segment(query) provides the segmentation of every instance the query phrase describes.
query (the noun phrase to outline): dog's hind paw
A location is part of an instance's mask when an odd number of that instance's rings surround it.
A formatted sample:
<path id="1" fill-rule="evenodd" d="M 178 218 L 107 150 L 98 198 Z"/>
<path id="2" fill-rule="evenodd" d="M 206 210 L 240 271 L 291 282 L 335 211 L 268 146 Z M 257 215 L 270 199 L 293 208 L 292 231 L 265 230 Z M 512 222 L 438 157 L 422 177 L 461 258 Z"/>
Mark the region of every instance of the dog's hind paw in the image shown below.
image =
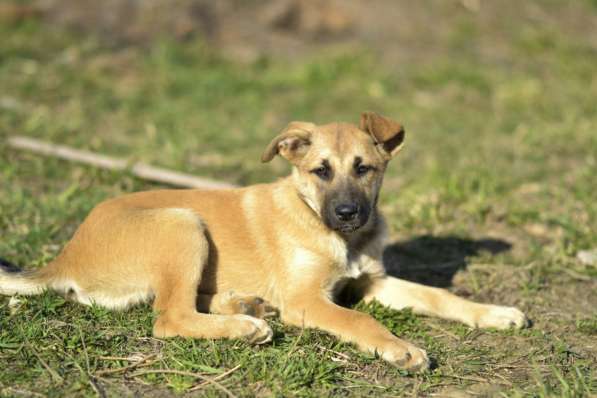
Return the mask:
<path id="1" fill-rule="evenodd" d="M 246 295 L 240 295 L 232 291 L 230 291 L 222 298 L 219 306 L 220 308 L 220 313 L 227 314 L 237 314 L 248 315 L 257 318 L 267 318 L 276 315 L 276 309 L 267 302 L 258 296 Z"/>
<path id="2" fill-rule="evenodd" d="M 264 344 L 270 342 L 273 336 L 273 332 L 270 326 L 264 320 L 245 315 L 234 315 L 234 317 L 238 318 L 240 322 L 240 327 L 237 332 L 239 334 L 235 337 L 245 338 L 250 344 Z"/>

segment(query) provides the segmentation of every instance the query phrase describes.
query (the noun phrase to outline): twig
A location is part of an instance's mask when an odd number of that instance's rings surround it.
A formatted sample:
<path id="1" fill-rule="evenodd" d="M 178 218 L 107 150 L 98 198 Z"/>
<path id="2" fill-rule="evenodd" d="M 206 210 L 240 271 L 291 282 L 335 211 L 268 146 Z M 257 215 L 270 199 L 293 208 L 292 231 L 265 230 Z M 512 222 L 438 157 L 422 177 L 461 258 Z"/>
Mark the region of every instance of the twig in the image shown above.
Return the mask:
<path id="1" fill-rule="evenodd" d="M 358 383 L 360 384 L 348 385 L 343 386 L 341 385 L 335 386 L 336 389 L 345 389 L 360 388 L 364 387 L 371 388 L 376 388 L 383 389 L 387 388 L 386 386 L 373 384 L 367 383 Z"/>
<path id="2" fill-rule="evenodd" d="M 350 360 L 350 356 L 340 352 L 329 349 L 325 347 L 320 344 L 317 344 L 317 347 L 325 351 L 330 352 L 337 355 L 345 360 Z"/>
<path id="3" fill-rule="evenodd" d="M 83 348 L 85 359 L 86 371 L 85 373 L 90 385 L 97 395 L 97 396 L 101 398 L 105 398 L 106 394 L 105 392 L 90 373 L 90 364 L 89 357 L 87 349 L 82 330 L 79 325 L 78 329 Z"/>
<path id="4" fill-rule="evenodd" d="M 40 397 L 44 398 L 47 397 L 46 395 L 36 392 L 28 390 L 16 388 L 14 387 L 7 387 L 1 390 L 0 389 L 0 393 L 8 395 L 22 395 L 30 397 Z"/>
<path id="5" fill-rule="evenodd" d="M 490 380 L 480 377 L 474 376 L 460 376 L 452 374 L 445 374 L 444 376 L 462 380 L 465 380 L 479 382 L 486 383 Z"/>
<path id="6" fill-rule="evenodd" d="M 581 274 L 571 269 L 564 267 L 560 268 L 574 279 L 584 281 L 591 281 L 592 279 L 590 276 Z"/>
<path id="7" fill-rule="evenodd" d="M 211 380 L 215 381 L 220 380 L 225 377 L 232 373 L 241 367 L 240 363 L 239 365 L 236 366 L 221 374 L 217 376 L 212 379 Z M 202 388 L 210 382 L 204 381 L 189 389 L 188 392 L 190 392 L 195 391 Z"/>
<path id="8" fill-rule="evenodd" d="M 99 356 L 98 359 L 103 360 L 119 361 L 136 362 L 140 362 L 146 359 L 144 358 L 138 359 L 134 359 L 130 357 L 109 356 L 108 356 Z M 147 357 L 148 359 L 156 354 L 152 354 Z"/>
<path id="9" fill-rule="evenodd" d="M 105 398 L 106 394 L 104 390 L 97 382 L 93 376 L 89 375 L 88 376 L 88 380 L 90 385 L 97 395 L 97 396 L 101 398 Z"/>
<path id="10" fill-rule="evenodd" d="M 446 336 L 450 337 L 457 341 L 460 341 L 461 339 L 461 338 L 445 329 L 439 326 L 432 323 L 427 324 L 432 328 L 440 331 Z"/>
<path id="11" fill-rule="evenodd" d="M 513 383 L 500 374 L 498 373 L 493 373 L 491 374 L 495 377 L 497 377 L 504 381 L 503 382 L 504 384 L 509 386 L 513 386 Z"/>
<path id="12" fill-rule="evenodd" d="M 296 349 L 305 331 L 304 323 L 303 321 L 303 326 L 299 335 L 295 341 L 293 343 L 288 353 L 287 354 L 284 364 L 284 366 L 285 366 L 289 359 Z"/>
<path id="13" fill-rule="evenodd" d="M 18 149 L 28 150 L 35 153 L 90 165 L 104 169 L 122 171 L 127 170 L 139 178 L 183 187 L 211 189 L 230 188 L 235 186 L 227 183 L 208 179 L 151 166 L 140 162 L 131 164 L 130 162 L 124 159 L 115 158 L 87 151 L 79 150 L 66 146 L 51 144 L 31 138 L 22 136 L 13 136 L 8 139 L 9 146 Z"/>
<path id="14" fill-rule="evenodd" d="M 118 368 L 103 369 L 95 372 L 95 375 L 100 376 L 104 376 L 109 374 L 118 373 L 132 369 L 138 367 L 142 367 L 150 365 L 157 361 L 157 359 L 150 361 L 150 359 L 154 358 L 158 354 L 152 354 L 138 361 L 136 361 L 128 365 Z M 111 359 L 131 361 L 132 362 L 132 360 L 126 358 L 112 357 L 102 357 L 102 359 L 107 359 L 105 358 Z"/>
<path id="15" fill-rule="evenodd" d="M 221 384 L 213 379 L 199 374 L 190 372 L 167 369 L 150 369 L 148 370 L 142 370 L 134 373 L 131 377 L 136 377 L 141 375 L 150 374 L 174 374 L 184 376 L 193 377 L 204 381 L 210 384 L 219 389 L 225 393 L 229 396 L 234 398 L 236 397 L 234 394 Z"/>
<path id="16" fill-rule="evenodd" d="M 423 381 L 420 379 L 418 379 L 414 384 L 413 389 L 411 392 L 411 396 L 414 397 L 418 397 L 419 395 L 419 393 L 420 387 Z"/>
<path id="17" fill-rule="evenodd" d="M 54 380 L 56 382 L 59 384 L 62 384 L 64 380 L 61 376 L 46 363 L 26 339 L 25 345 L 26 343 L 26 346 L 30 351 L 38 360 Z"/>
<path id="18" fill-rule="evenodd" d="M 83 348 L 86 364 L 87 373 L 89 374 L 90 370 L 90 363 L 87 349 L 82 331 L 80 327 L 80 325 L 78 328 Z"/>

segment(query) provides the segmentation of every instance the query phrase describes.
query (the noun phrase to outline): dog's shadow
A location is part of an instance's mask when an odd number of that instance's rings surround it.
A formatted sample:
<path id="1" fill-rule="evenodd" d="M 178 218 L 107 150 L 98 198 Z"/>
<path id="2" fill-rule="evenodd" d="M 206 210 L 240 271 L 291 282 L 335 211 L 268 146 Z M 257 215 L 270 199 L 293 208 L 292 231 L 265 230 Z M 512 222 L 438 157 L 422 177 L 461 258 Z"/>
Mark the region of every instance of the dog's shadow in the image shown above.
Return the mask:
<path id="1" fill-rule="evenodd" d="M 493 255 L 510 250 L 512 246 L 509 242 L 502 240 L 489 238 L 476 240 L 450 236 L 444 237 L 437 237 L 429 235 L 423 235 L 404 241 L 400 241 L 389 244 L 385 249 L 383 255 L 383 262 L 388 274 L 403 279 L 435 287 L 451 287 L 454 275 L 460 270 L 466 269 L 469 257 L 478 255 L 483 252 L 487 252 Z"/>

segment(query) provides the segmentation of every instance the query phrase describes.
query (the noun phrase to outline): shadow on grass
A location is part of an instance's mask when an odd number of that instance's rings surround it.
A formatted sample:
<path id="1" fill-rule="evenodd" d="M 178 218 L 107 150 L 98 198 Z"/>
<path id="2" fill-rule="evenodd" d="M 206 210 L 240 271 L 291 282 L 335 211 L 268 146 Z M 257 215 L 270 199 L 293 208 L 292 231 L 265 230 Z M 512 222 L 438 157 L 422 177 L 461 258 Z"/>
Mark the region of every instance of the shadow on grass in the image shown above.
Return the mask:
<path id="1" fill-rule="evenodd" d="M 0 258 L 0 270 L 9 273 L 17 273 L 22 271 L 21 269 L 12 263 L 7 260 Z"/>
<path id="2" fill-rule="evenodd" d="M 483 252 L 488 252 L 492 254 L 497 254 L 510 250 L 512 246 L 509 242 L 497 239 L 483 239 L 475 240 L 449 236 L 445 237 L 437 237 L 429 235 L 424 235 L 409 240 L 396 242 L 388 245 L 384 250 L 383 261 L 388 274 L 407 280 L 431 286 L 442 287 L 448 287 L 452 285 L 452 280 L 456 272 L 467 267 L 467 257 L 478 255 Z"/>

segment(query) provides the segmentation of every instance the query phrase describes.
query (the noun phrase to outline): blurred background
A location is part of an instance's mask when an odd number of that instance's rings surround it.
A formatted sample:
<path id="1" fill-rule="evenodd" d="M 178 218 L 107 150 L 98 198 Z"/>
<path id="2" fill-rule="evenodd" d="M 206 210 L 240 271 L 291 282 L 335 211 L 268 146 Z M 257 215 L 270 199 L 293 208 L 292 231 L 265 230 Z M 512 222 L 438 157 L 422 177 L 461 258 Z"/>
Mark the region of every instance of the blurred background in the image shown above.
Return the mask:
<path id="1" fill-rule="evenodd" d="M 2 27 L 2 96 L 3 124 L 15 133 L 34 135 L 86 148 L 139 157 L 145 160 L 193 172 L 214 173 L 237 184 L 257 182 L 263 167 L 254 163 L 264 143 L 290 120 L 302 119 L 324 122 L 334 120 L 356 121 L 361 110 L 372 109 L 403 121 L 409 133 L 409 148 L 401 162 L 407 169 L 440 170 L 471 161 L 471 155 L 485 157 L 477 167 L 491 170 L 494 161 L 506 162 L 528 177 L 537 156 L 552 175 L 573 170 L 578 174 L 590 155 L 595 93 L 596 6 L 593 1 L 493 1 L 469 0 L 431 1 L 283 1 L 119 0 L 59 0 L 15 1 L 3 0 L 0 4 Z M 562 170 L 557 159 L 574 158 L 582 164 Z M 559 147 L 573 138 L 579 151 Z M 557 151 L 538 151 L 544 144 Z"/>
<path id="2" fill-rule="evenodd" d="M 595 386 L 597 282 L 597 2 L 593 0 L 425 0 L 417 1 L 309 0 L 147 0 L 0 0 L 0 254 L 24 264 L 40 265 L 52 258 L 90 209 L 101 199 L 130 191 L 163 187 L 122 173 L 109 172 L 15 150 L 5 144 L 10 135 L 18 134 L 242 185 L 269 181 L 286 174 L 290 168 L 281 159 L 265 166 L 259 162 L 260 153 L 272 137 L 291 120 L 358 122 L 360 111 L 373 110 L 401 121 L 406 127 L 406 146 L 387 172 L 381 205 L 394 232 L 386 256 L 388 266 L 412 279 L 447 287 L 478 300 L 517 305 L 532 315 L 536 329 L 492 348 L 478 365 L 475 355 L 483 345 L 467 352 L 460 341 L 446 338 L 436 350 L 441 365 L 458 355 L 464 360 L 451 364 L 454 375 L 470 374 L 514 393 L 527 391 L 595 393 Z M 426 381 L 430 392 L 444 391 L 440 380 Z M 507 357 L 520 361 L 510 369 L 496 367 Z M 460 329 L 440 323 L 459 337 Z M 540 355 L 531 354 L 536 347 L 546 348 Z"/>

